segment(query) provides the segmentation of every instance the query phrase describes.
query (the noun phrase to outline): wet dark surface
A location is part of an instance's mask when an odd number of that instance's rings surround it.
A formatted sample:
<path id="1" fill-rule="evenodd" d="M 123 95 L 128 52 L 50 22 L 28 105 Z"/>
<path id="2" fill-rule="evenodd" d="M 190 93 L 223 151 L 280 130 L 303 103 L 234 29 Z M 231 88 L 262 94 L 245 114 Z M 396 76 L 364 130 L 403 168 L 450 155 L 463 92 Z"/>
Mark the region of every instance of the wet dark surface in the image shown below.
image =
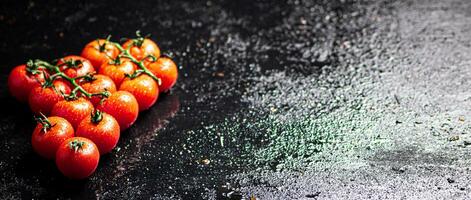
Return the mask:
<path id="1" fill-rule="evenodd" d="M 324 1 L 300 3 L 296 1 L 277 3 L 269 1 L 202 1 L 190 3 L 186 1 L 144 1 L 115 3 L 99 2 L 74 4 L 69 1 L 54 1 L 46 4 L 34 1 L 2 1 L 0 16 L 1 44 L 0 53 L 4 59 L 1 70 L 1 80 L 5 83 L 9 69 L 32 58 L 51 60 L 68 54 L 79 54 L 81 49 L 88 41 L 111 34 L 115 40 L 132 36 L 136 30 L 152 34 L 151 38 L 157 41 L 163 52 L 173 55 L 180 68 L 180 76 L 177 85 L 170 94 L 163 95 L 152 109 L 142 113 L 134 126 L 123 134 L 117 149 L 112 154 L 102 157 L 98 170 L 90 179 L 83 181 L 68 181 L 60 175 L 52 162 L 42 160 L 32 152 L 30 145 L 30 133 L 34 125 L 26 105 L 22 105 L 9 98 L 5 84 L 1 88 L 2 102 L 5 106 L 1 114 L 1 125 L 0 138 L 3 146 L 1 150 L 2 196 L 9 198 L 91 198 L 172 197 L 189 199 L 222 197 L 231 190 L 225 176 L 250 168 L 229 162 L 238 150 L 238 146 L 217 147 L 198 139 L 189 142 L 186 135 L 191 130 L 200 128 L 205 124 L 212 124 L 248 110 L 248 106 L 240 97 L 250 82 L 249 77 L 256 77 L 275 69 L 294 73 L 304 76 L 316 76 L 323 70 L 329 70 L 337 59 L 333 50 L 336 40 L 360 29 L 362 25 L 357 23 L 346 27 L 341 23 L 348 23 L 347 14 L 355 18 L 353 3 Z M 263 110 L 246 115 L 254 121 L 265 115 Z M 260 138 L 248 138 L 248 143 L 258 144 Z M 206 138 L 206 135 L 194 135 L 189 138 Z M 192 132 L 192 134 L 205 134 L 205 132 Z M 216 155 L 224 151 L 229 155 Z M 234 194 L 232 198 L 241 198 Z"/>
<path id="2" fill-rule="evenodd" d="M 250 81 L 249 77 L 257 77 L 267 71 L 276 69 L 306 76 L 316 76 L 324 70 L 331 71 L 339 53 L 334 50 L 339 38 L 348 37 L 363 28 L 365 22 L 352 20 L 358 16 L 354 3 L 333 1 L 305 2 L 290 1 L 283 3 L 267 1 L 203 1 L 190 3 L 186 1 L 144 1 L 121 3 L 100 2 L 73 4 L 68 1 L 60 1 L 46 4 L 34 2 L 3 1 L 1 10 L 1 53 L 4 58 L 1 74 L 4 82 L 10 68 L 31 58 L 51 59 L 70 54 L 78 54 L 85 43 L 93 39 L 111 34 L 114 39 L 131 36 L 138 29 L 145 33 L 150 33 L 164 52 L 172 54 L 181 68 L 179 82 L 171 94 L 163 96 L 154 108 L 141 114 L 133 128 L 123 134 L 117 151 L 102 158 L 97 172 L 89 180 L 78 182 L 65 180 L 56 170 L 53 163 L 41 160 L 31 150 L 29 136 L 33 125 L 28 109 L 8 97 L 6 89 L 2 86 L 2 101 L 6 106 L 2 113 L 1 141 L 5 147 L 1 149 L 3 193 L 6 197 L 43 198 L 69 197 L 80 198 L 103 197 L 107 198 L 152 197 L 204 198 L 213 191 L 222 193 L 220 188 L 227 183 L 226 176 L 241 170 L 250 170 L 243 166 L 230 164 L 231 155 L 237 155 L 238 147 L 214 147 L 212 143 L 186 141 L 188 131 L 199 128 L 204 124 L 212 124 L 249 109 L 247 103 L 242 102 L 240 97 Z M 192 132 L 192 138 L 206 138 L 205 132 Z M 259 111 L 249 116 L 254 121 L 265 112 Z M 258 143 L 261 139 L 248 137 L 248 143 Z M 209 165 L 201 164 L 205 159 L 212 161 Z M 228 155 L 216 155 L 225 151 Z"/>
<path id="3" fill-rule="evenodd" d="M 162 95 L 154 107 L 140 115 L 134 126 L 123 133 L 117 148 L 110 154 L 102 157 L 96 173 L 86 181 L 71 181 L 62 177 L 53 163 L 40 158 L 31 150 L 30 137 L 34 124 L 27 106 L 17 103 L 9 96 L 6 84 L 0 84 L 0 160 L 0 196 L 6 199 L 91 199 L 95 198 L 114 199 L 239 199 L 254 196 L 263 199 L 344 199 L 454 198 L 465 197 L 470 190 L 469 153 L 464 140 L 471 129 L 469 106 L 469 80 L 471 56 L 469 46 L 469 3 L 462 0 L 440 1 L 436 0 L 368 1 L 332 0 L 306 1 L 290 0 L 286 1 L 250 0 L 228 1 L 104 1 L 73 3 L 69 1 L 52 1 L 48 2 L 5 0 L 0 3 L 0 82 L 6 83 L 9 70 L 33 57 L 49 60 L 71 54 L 79 54 L 84 45 L 97 37 L 113 36 L 113 40 L 132 36 L 136 30 L 151 34 L 164 53 L 171 55 L 180 67 L 180 76 L 176 86 L 169 94 Z"/>

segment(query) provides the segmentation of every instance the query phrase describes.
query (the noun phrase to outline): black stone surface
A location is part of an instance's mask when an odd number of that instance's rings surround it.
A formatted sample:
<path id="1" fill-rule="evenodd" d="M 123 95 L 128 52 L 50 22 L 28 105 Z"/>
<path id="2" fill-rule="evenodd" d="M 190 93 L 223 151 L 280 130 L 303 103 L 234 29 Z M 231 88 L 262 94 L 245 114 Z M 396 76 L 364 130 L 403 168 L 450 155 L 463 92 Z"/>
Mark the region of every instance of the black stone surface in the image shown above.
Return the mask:
<path id="1" fill-rule="evenodd" d="M 469 120 L 471 59 L 469 18 L 470 3 L 463 0 L 403 0 L 399 1 L 307 0 L 270 1 L 266 0 L 150 1 L 39 1 L 1 0 L 0 5 L 0 83 L 0 149 L 0 197 L 7 199 L 248 199 L 251 195 L 261 199 L 340 199 L 469 198 L 471 174 L 469 168 L 470 159 L 467 140 L 471 127 Z M 30 137 L 34 124 L 28 107 L 9 97 L 6 81 L 10 69 L 32 58 L 50 60 L 72 54 L 79 54 L 83 46 L 93 39 L 111 34 L 113 40 L 133 36 L 136 30 L 151 34 L 164 53 L 171 55 L 180 67 L 180 75 L 176 87 L 168 94 L 163 94 L 153 108 L 141 113 L 135 125 L 123 133 L 117 148 L 110 154 L 102 157 L 96 173 L 85 181 L 66 180 L 57 170 L 53 162 L 41 159 L 31 150 Z M 325 154 L 325 160 L 317 160 L 306 167 L 291 169 L 282 165 L 288 158 L 310 156 L 296 151 L 257 166 L 244 164 L 256 157 L 243 151 L 245 144 L 276 151 L 278 147 L 267 145 L 267 135 L 246 133 L 244 129 L 231 129 L 234 124 L 244 123 L 246 129 L 272 115 L 283 120 L 304 116 L 323 119 L 327 129 L 331 123 L 350 130 L 330 146 L 332 151 Z M 213 137 L 221 130 L 238 134 L 232 138 Z M 363 115 L 347 115 L 350 108 L 361 110 Z M 269 126 L 252 132 L 264 132 L 273 127 Z"/>
<path id="2" fill-rule="evenodd" d="M 113 153 L 102 157 L 97 171 L 90 179 L 82 181 L 71 181 L 64 178 L 57 170 L 53 162 L 42 160 L 31 149 L 30 136 L 34 123 L 27 106 L 16 102 L 8 94 L 6 84 L 1 84 L 1 101 L 4 107 L 0 115 L 1 123 L 0 140 L 2 144 L 0 169 L 2 185 L 1 192 L 4 198 L 38 198 L 42 199 L 65 198 L 79 199 L 102 198 L 110 199 L 121 198 L 178 198 L 191 199 L 208 198 L 208 191 L 218 190 L 220 194 L 211 197 L 223 198 L 222 193 L 232 192 L 226 185 L 225 176 L 238 170 L 227 166 L 206 167 L 197 163 L 199 155 L 182 154 L 182 145 L 186 131 L 219 121 L 247 107 L 240 99 L 240 95 L 244 88 L 244 76 L 258 74 L 263 70 L 284 67 L 276 63 L 297 62 L 296 57 L 302 52 L 278 52 L 288 50 L 268 49 L 258 52 L 259 47 L 250 49 L 232 38 L 245 38 L 266 43 L 275 43 L 279 46 L 290 45 L 291 36 L 287 38 L 272 29 L 284 23 L 291 24 L 283 18 L 295 8 L 294 3 L 278 3 L 267 1 L 97 1 L 84 2 L 58 1 L 1 1 L 0 16 L 0 53 L 4 61 L 0 70 L 0 81 L 5 83 L 10 69 L 33 58 L 51 60 L 67 55 L 80 53 L 82 47 L 91 40 L 111 34 L 114 40 L 133 36 L 136 30 L 151 34 L 163 52 L 172 55 L 180 68 L 180 76 L 176 87 L 168 94 L 162 95 L 156 105 L 148 111 L 142 113 L 133 127 L 123 133 L 117 148 Z M 315 4 L 322 10 L 322 3 L 327 7 L 333 6 L 328 1 Z M 305 32 L 305 38 L 324 33 Z M 325 58 L 317 64 L 322 65 L 327 62 Z M 301 43 L 303 38 L 297 38 Z"/>

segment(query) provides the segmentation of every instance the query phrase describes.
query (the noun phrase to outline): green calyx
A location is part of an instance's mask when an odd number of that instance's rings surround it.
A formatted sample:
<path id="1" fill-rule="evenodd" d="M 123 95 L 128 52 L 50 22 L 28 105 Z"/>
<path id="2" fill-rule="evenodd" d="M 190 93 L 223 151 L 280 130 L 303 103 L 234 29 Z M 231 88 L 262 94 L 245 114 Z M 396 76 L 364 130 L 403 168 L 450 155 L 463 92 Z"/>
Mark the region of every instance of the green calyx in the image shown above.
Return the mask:
<path id="1" fill-rule="evenodd" d="M 77 91 L 76 89 L 78 88 L 75 88 L 69 95 L 65 94 L 61 91 L 60 93 L 61 93 L 65 100 L 69 101 L 73 101 L 78 99 L 79 97 L 78 93 L 77 95 Z"/>
<path id="2" fill-rule="evenodd" d="M 61 61 L 64 63 L 60 65 L 66 66 L 72 68 L 77 68 L 81 66 L 82 65 L 82 61 L 81 60 L 69 59 L 66 60 L 62 59 Z"/>
<path id="3" fill-rule="evenodd" d="M 39 65 L 35 62 L 32 60 L 28 60 L 26 64 L 26 71 L 29 73 L 34 75 L 37 74 L 41 73 L 39 69 Z"/>
<path id="4" fill-rule="evenodd" d="M 116 65 L 121 65 L 122 63 L 121 57 L 123 56 L 119 55 L 114 59 L 112 59 L 111 64 Z"/>
<path id="5" fill-rule="evenodd" d="M 111 35 L 108 35 L 104 43 L 102 44 L 101 45 L 99 39 L 96 39 L 96 43 L 97 42 L 99 46 L 98 50 L 101 52 L 105 52 L 106 48 L 106 46 L 109 42 L 111 38 Z"/>
<path id="6" fill-rule="evenodd" d="M 85 142 L 77 140 L 74 140 L 69 143 L 69 147 L 76 152 L 78 152 L 81 148 L 82 150 L 84 143 L 85 145 Z"/>
<path id="7" fill-rule="evenodd" d="M 136 37 L 137 35 L 136 39 L 133 39 L 132 41 L 134 46 L 141 47 L 145 39 L 145 38 L 141 36 L 140 31 L 141 30 L 137 30 L 136 33 Z"/>
<path id="8" fill-rule="evenodd" d="M 97 124 L 101 122 L 103 118 L 103 113 L 99 110 L 95 110 L 95 111 L 91 113 L 91 119 L 92 123 Z"/>
<path id="9" fill-rule="evenodd" d="M 43 133 L 47 133 L 48 130 L 51 130 L 49 129 L 53 127 L 57 124 L 52 125 L 45 115 L 44 114 L 40 112 L 40 116 L 34 117 L 35 121 L 38 121 L 36 122 L 42 125 L 42 129 Z"/>
<path id="10" fill-rule="evenodd" d="M 109 97 L 110 94 L 110 93 L 108 93 L 109 95 L 107 96 L 103 96 L 99 97 L 101 98 L 99 102 L 99 105 L 102 105 L 105 100 Z"/>
<path id="11" fill-rule="evenodd" d="M 80 77 L 86 82 L 91 82 L 97 80 L 94 76 L 94 74 L 87 74 L 87 75 Z"/>
<path id="12" fill-rule="evenodd" d="M 137 30 L 136 33 L 136 38 L 132 40 L 134 46 L 141 47 L 143 43 L 146 38 L 150 37 L 150 34 L 148 34 L 144 36 L 142 36 L 140 30 Z"/>
<path id="13" fill-rule="evenodd" d="M 106 42 L 105 42 L 102 44 L 101 45 L 99 39 L 96 39 L 96 41 L 98 44 L 98 48 L 99 52 L 104 52 L 106 49 Z"/>

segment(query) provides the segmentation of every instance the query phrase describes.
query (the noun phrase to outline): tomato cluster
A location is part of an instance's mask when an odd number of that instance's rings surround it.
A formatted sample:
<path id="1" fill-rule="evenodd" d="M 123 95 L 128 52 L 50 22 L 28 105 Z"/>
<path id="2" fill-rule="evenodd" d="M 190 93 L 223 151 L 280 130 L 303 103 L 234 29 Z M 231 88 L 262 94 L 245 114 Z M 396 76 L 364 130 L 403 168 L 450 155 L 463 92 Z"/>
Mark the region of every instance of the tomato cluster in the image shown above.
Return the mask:
<path id="1" fill-rule="evenodd" d="M 71 55 L 60 59 L 54 64 L 40 60 L 32 60 L 23 65 L 15 67 L 11 72 L 8 79 L 8 85 L 11 95 L 21 102 L 27 102 L 35 115 L 38 123 L 32 134 L 32 147 L 41 156 L 47 159 L 54 159 L 59 170 L 67 177 L 73 179 L 82 179 L 88 177 L 95 171 L 101 155 L 111 152 L 117 144 L 120 137 L 120 133 L 130 127 L 136 120 L 140 111 L 148 109 L 155 104 L 161 92 L 166 92 L 172 88 L 178 77 L 177 65 L 169 57 L 161 57 L 160 50 L 156 43 L 150 39 L 142 37 L 138 34 L 137 38 L 129 39 L 121 45 L 106 39 L 97 39 L 87 44 L 82 51 L 80 56 Z"/>

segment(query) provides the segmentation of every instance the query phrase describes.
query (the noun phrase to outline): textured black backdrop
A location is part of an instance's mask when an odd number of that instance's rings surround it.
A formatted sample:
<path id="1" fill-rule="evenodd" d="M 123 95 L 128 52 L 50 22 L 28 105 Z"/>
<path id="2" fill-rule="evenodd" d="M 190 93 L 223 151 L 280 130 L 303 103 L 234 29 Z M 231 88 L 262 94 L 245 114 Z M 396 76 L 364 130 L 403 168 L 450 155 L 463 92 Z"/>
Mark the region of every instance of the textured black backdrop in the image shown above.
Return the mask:
<path id="1" fill-rule="evenodd" d="M 161 197 L 192 199 L 222 197 L 220 193 L 227 192 L 222 186 L 228 182 L 225 177 L 242 169 L 218 165 L 203 165 L 197 162 L 206 150 L 193 154 L 184 151 L 185 135 L 190 130 L 223 120 L 247 108 L 246 103 L 239 101 L 248 81 L 245 77 L 256 76 L 273 69 L 310 76 L 315 76 L 323 67 L 338 62 L 337 55 L 331 49 L 339 44 L 337 39 L 348 37 L 362 28 L 362 23 L 352 23 L 347 26 L 341 24 L 360 15 L 354 14 L 349 17 L 342 16 L 343 12 L 352 13 L 351 2 L 325 0 L 305 3 L 300 5 L 299 1 L 240 0 L 236 1 L 185 1 L 181 0 L 163 1 L 94 1 L 77 3 L 73 1 L 30 1 L 2 0 L 0 11 L 0 83 L 6 83 L 7 75 L 11 68 L 32 58 L 51 60 L 68 54 L 79 54 L 84 45 L 97 37 L 104 37 L 111 33 L 113 40 L 131 36 L 139 29 L 144 33 L 150 33 L 164 52 L 170 54 L 181 68 L 178 84 L 170 94 L 162 95 L 157 104 L 150 110 L 142 113 L 135 125 L 123 134 L 117 149 L 109 155 L 102 157 L 98 170 L 90 179 L 82 181 L 69 181 L 62 177 L 52 162 L 43 160 L 34 154 L 30 146 L 30 135 L 34 125 L 31 114 L 26 106 L 15 102 L 9 95 L 5 84 L 0 84 L 0 100 L 2 107 L 0 114 L 0 153 L 1 195 L 6 198 L 68 198 L 79 199 L 100 197 L 104 198 Z M 306 48 L 310 53 L 306 57 Z M 236 187 L 237 183 L 229 183 Z"/>

